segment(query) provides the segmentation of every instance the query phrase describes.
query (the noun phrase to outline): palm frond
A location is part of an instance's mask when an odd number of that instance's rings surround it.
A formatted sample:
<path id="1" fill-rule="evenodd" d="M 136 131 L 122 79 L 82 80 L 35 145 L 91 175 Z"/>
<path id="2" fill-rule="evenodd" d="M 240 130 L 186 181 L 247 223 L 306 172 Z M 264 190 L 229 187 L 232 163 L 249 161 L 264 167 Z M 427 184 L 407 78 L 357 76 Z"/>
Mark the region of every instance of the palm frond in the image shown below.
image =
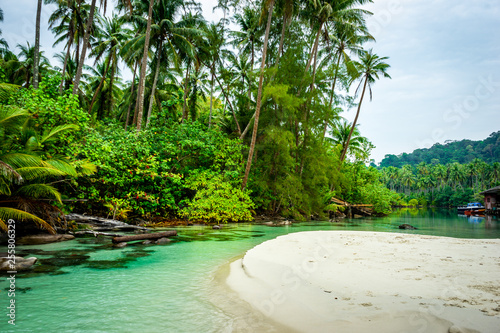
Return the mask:
<path id="1" fill-rule="evenodd" d="M 18 209 L 6 207 L 0 207 L 0 220 L 4 221 L 10 219 L 17 221 L 22 221 L 29 220 L 34 221 L 37 225 L 53 234 L 57 233 L 52 226 L 44 220 L 34 215 Z M 2 227 L 1 225 L 0 223 L 0 227 Z"/>
<path id="2" fill-rule="evenodd" d="M 74 124 L 65 124 L 67 125 L 62 125 L 54 127 L 50 132 L 44 134 L 39 142 L 44 143 L 49 142 L 57 140 L 59 135 L 67 131 L 78 130 L 79 128 L 80 127 Z"/>
<path id="3" fill-rule="evenodd" d="M 44 184 L 31 184 L 20 187 L 15 193 L 20 195 L 37 199 L 42 198 L 53 198 L 61 204 L 61 194 L 57 190 L 57 189 L 50 185 Z"/>
<path id="4" fill-rule="evenodd" d="M 45 177 L 62 176 L 66 175 L 68 174 L 64 171 L 60 170 L 53 167 L 25 167 L 15 170 L 20 174 L 27 180 L 32 180 Z"/>
<path id="5" fill-rule="evenodd" d="M 12 182 L 13 181 L 17 183 L 21 183 L 23 179 L 21 175 L 8 164 L 0 160 L 0 176 L 4 177 L 8 180 Z M 0 194 L 2 193 L 0 190 Z"/>
<path id="6" fill-rule="evenodd" d="M 19 153 L 13 153 L 9 154 L 2 155 L 2 161 L 8 164 L 13 168 L 33 167 L 37 167 L 42 165 L 42 159 L 37 156 L 29 154 Z"/>
<path id="7" fill-rule="evenodd" d="M 19 85 L 12 84 L 6 83 L 0 83 L 0 103 L 4 103 L 8 101 L 11 96 L 21 88 Z"/>
<path id="8" fill-rule="evenodd" d="M 74 166 L 72 165 L 67 161 L 63 159 L 60 159 L 55 158 L 48 160 L 44 161 L 46 164 L 58 170 L 63 172 L 68 175 L 76 177 L 77 176 L 77 172 Z"/>

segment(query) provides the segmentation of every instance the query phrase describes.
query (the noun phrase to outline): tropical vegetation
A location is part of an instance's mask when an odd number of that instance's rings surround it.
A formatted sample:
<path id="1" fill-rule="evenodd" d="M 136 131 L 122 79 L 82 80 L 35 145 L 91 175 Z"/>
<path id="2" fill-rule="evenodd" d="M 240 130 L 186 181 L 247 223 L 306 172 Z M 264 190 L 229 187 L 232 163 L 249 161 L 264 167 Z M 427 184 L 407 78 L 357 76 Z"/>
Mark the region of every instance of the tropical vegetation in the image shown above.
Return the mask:
<path id="1" fill-rule="evenodd" d="M 38 19 L 34 47 L 27 42 L 13 46 L 0 39 L 0 94 L 1 112 L 0 133 L 3 137 L 0 154 L 2 165 L 0 202 L 8 203 L 6 208 L 25 212 L 24 217 L 55 227 L 54 221 L 27 206 L 19 207 L 19 201 L 41 202 L 65 212 L 72 211 L 101 214 L 131 221 L 135 218 L 149 221 L 178 218 L 216 223 L 249 220 L 256 211 L 302 219 L 325 215 L 332 210 L 331 197 L 373 205 L 376 213 L 387 213 L 399 197 L 384 186 L 377 169 L 366 167 L 373 144 L 361 135 L 357 126 L 363 105 L 377 80 L 389 76 L 388 58 L 376 55 L 365 43 L 374 41 L 367 28 L 365 18 L 372 14 L 362 7 L 371 0 L 263 1 L 218 1 L 223 14 L 218 22 L 206 22 L 198 2 L 178 0 L 120 0 L 115 2 L 99 0 L 45 0 L 44 5 L 53 10 L 48 22 L 57 44 L 64 48 L 52 61 L 43 53 L 50 45 L 40 45 Z M 342 113 L 357 108 L 353 124 L 342 118 Z M 9 214 L 3 213 L 0 217 L 4 222 Z M 22 154 L 13 160 L 9 154 Z M 40 14 L 41 0 L 36 5 Z"/>

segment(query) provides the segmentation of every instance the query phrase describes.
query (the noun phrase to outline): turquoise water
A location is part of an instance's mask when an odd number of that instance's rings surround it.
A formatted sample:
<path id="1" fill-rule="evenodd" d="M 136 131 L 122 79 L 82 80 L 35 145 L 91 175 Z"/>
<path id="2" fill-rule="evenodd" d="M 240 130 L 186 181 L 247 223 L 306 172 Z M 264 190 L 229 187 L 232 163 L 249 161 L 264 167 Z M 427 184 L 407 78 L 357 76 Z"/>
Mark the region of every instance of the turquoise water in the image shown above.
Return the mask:
<path id="1" fill-rule="evenodd" d="M 257 244 L 287 233 L 312 230 L 359 230 L 415 233 L 464 238 L 500 238 L 500 222 L 496 219 L 458 217 L 453 211 L 402 210 L 384 218 L 346 220 L 338 223 L 322 222 L 297 223 L 289 226 L 273 227 L 256 224 L 228 224 L 221 231 L 202 226 L 179 227 L 177 240 L 167 245 L 155 246 L 136 245 L 120 249 L 113 249 L 108 240 L 93 237 L 39 246 L 18 246 L 17 250 L 21 255 L 34 256 L 40 258 L 33 272 L 18 274 L 16 281 L 16 325 L 14 329 L 7 323 L 6 310 L 0 315 L 0 332 L 232 332 L 235 318 L 225 309 L 214 302 L 213 284 L 218 269 Z M 0 280 L 0 308 L 5 310 L 8 303 L 6 279 Z M 408 223 L 419 228 L 418 230 L 399 230 L 398 224 Z"/>

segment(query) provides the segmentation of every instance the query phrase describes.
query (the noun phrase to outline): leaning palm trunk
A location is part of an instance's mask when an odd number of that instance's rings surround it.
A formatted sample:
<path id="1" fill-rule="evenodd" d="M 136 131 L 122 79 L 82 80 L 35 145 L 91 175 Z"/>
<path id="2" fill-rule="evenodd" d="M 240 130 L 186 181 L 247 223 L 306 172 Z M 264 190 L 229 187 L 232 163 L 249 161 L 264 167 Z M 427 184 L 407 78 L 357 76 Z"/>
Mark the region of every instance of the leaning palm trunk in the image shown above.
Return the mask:
<path id="1" fill-rule="evenodd" d="M 231 110 L 233 117 L 234 120 L 237 127 L 237 131 L 238 135 L 241 135 L 241 128 L 237 119 L 236 114 L 233 107 L 228 95 L 226 92 L 226 88 L 225 90 L 224 87 L 221 83 L 218 77 L 215 73 L 215 67 L 213 70 L 214 76 L 221 89 L 224 96 Z"/>
<path id="2" fill-rule="evenodd" d="M 37 90 L 39 85 L 38 80 L 39 76 L 40 54 L 39 50 L 40 48 L 40 18 L 41 14 L 42 0 L 38 0 L 37 10 L 36 21 L 35 47 L 34 53 L 33 82 L 33 87 Z"/>
<path id="3" fill-rule="evenodd" d="M 368 76 L 366 76 L 360 101 L 358 105 L 357 112 L 350 131 L 344 148 L 343 149 L 340 160 L 341 164 L 344 161 L 345 157 L 350 141 L 351 137 L 356 125 L 359 115 L 365 92 L 368 80 Z"/>
<path id="4" fill-rule="evenodd" d="M 137 67 L 137 62 L 135 62 L 134 67 L 132 82 L 131 87 L 130 95 L 132 99 L 132 97 L 134 93 L 135 80 Z M 129 105 L 127 109 L 127 111 L 125 123 L 125 129 L 126 131 L 129 123 L 129 121 L 131 108 L 133 103 L 129 103 Z"/>
<path id="5" fill-rule="evenodd" d="M 154 100 L 155 92 L 158 79 L 160 66 L 161 58 L 162 41 L 160 41 L 160 43 L 157 56 L 157 62 L 155 74 L 153 82 L 152 90 L 150 96 L 150 101 L 148 106 L 148 110 L 146 124 L 146 129 L 149 125 L 150 119 L 151 117 L 152 107 Z"/>
<path id="6" fill-rule="evenodd" d="M 142 119 L 143 117 L 144 99 L 145 81 L 147 65 L 147 61 L 148 55 L 150 38 L 151 30 L 152 12 L 153 6 L 155 0 L 150 0 L 148 13 L 148 17 L 146 31 L 146 36 L 143 55 L 141 67 L 141 71 L 139 81 L 138 95 L 137 102 L 137 120 L 136 129 L 138 133 L 141 129 Z"/>
<path id="7" fill-rule="evenodd" d="M 254 153 L 257 134 L 259 117 L 260 113 L 262 93 L 264 74 L 264 70 L 266 62 L 267 49 L 273 9 L 275 0 L 271 0 L 268 10 L 269 11 L 263 48 L 259 82 L 256 105 L 255 119 L 254 124 L 252 135 L 252 139 L 250 144 L 250 148 L 244 176 L 242 183 L 242 191 L 246 188 L 247 183 L 253 158 Z"/>
<path id="8" fill-rule="evenodd" d="M 108 72 L 110 67 L 110 63 L 111 61 L 109 57 L 108 60 L 105 71 L 104 72 L 99 84 L 95 92 L 91 101 L 90 106 L 88 111 L 89 115 L 91 112 L 98 95 L 103 85 Z"/>
<path id="9" fill-rule="evenodd" d="M 87 20 L 85 33 L 81 52 L 76 74 L 74 81 L 73 90 L 73 95 L 77 94 L 82 74 L 83 66 L 85 61 L 86 53 L 89 43 L 90 35 L 90 31 L 92 27 L 93 20 L 96 4 L 96 0 L 92 0 L 88 19 Z"/>
<path id="10" fill-rule="evenodd" d="M 214 81 L 214 74 L 212 70 L 211 73 L 211 82 L 210 99 L 210 103 L 209 120 L 209 126 L 207 127 L 211 128 L 212 118 L 213 100 Z"/>
<path id="11" fill-rule="evenodd" d="M 62 95 L 63 91 L 63 86 L 64 86 L 66 70 L 68 62 L 70 55 L 71 44 L 73 43 L 73 38 L 74 40 L 73 34 L 71 33 L 68 40 L 67 49 L 66 53 L 62 70 L 62 75 L 61 82 L 59 88 L 59 94 Z"/>
<path id="12" fill-rule="evenodd" d="M 182 114 L 182 118 L 181 122 L 185 122 L 183 121 L 187 119 L 187 100 L 188 88 L 189 72 L 190 66 L 190 62 L 188 62 L 186 72 L 184 88 L 183 105 Z"/>
<path id="13" fill-rule="evenodd" d="M 339 67 L 341 54 L 339 52 L 338 56 L 336 68 L 331 90 L 330 94 L 329 109 L 331 109 L 333 105 L 334 94 L 334 90 L 336 85 L 336 82 L 338 74 L 338 69 Z M 323 141 L 326 135 L 327 127 L 328 129 L 328 119 L 326 118 L 324 123 L 324 127 L 322 137 L 321 141 L 322 140 Z"/>

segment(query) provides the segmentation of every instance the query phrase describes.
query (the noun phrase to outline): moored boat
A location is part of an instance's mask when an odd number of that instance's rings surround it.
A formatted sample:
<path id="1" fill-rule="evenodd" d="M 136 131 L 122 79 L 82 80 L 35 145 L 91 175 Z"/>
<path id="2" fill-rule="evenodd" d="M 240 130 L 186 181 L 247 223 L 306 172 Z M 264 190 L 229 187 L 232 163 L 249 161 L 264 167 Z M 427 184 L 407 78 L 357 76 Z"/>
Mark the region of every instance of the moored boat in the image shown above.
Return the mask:
<path id="1" fill-rule="evenodd" d="M 477 202 L 472 202 L 474 203 L 468 203 L 467 206 L 461 206 L 457 207 L 457 213 L 471 216 L 469 215 L 477 215 L 484 214 L 485 208 L 481 203 Z"/>

